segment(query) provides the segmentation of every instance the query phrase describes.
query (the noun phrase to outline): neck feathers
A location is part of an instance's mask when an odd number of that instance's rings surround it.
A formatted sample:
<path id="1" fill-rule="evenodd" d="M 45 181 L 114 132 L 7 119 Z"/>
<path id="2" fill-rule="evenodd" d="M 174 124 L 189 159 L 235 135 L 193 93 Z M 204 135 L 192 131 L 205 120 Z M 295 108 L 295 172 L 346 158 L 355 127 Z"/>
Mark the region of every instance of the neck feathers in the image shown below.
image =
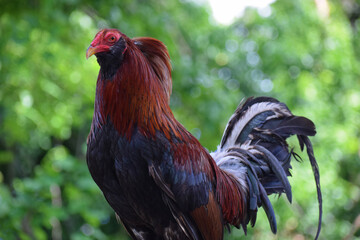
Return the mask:
<path id="1" fill-rule="evenodd" d="M 124 55 L 121 63 L 115 75 L 110 80 L 104 79 L 100 71 L 97 84 L 95 110 L 93 123 L 94 127 L 101 127 L 106 121 L 110 120 L 120 135 L 125 135 L 129 140 L 135 129 L 139 130 L 142 134 L 146 135 L 155 136 L 156 130 L 161 130 L 169 138 L 178 132 L 178 128 L 182 128 L 174 118 L 169 106 L 170 96 L 172 87 L 171 74 L 171 66 L 168 52 L 164 44 L 155 39 L 149 38 L 136 38 L 134 40 L 125 37 L 127 49 Z"/>
<path id="2" fill-rule="evenodd" d="M 170 97 L 172 90 L 171 69 L 170 58 L 167 50 L 165 45 L 160 41 L 153 38 L 135 38 L 134 43 L 143 54 L 147 60 L 153 71 L 156 76 L 155 76 L 159 81 L 166 95 L 168 103 L 170 101 Z"/>

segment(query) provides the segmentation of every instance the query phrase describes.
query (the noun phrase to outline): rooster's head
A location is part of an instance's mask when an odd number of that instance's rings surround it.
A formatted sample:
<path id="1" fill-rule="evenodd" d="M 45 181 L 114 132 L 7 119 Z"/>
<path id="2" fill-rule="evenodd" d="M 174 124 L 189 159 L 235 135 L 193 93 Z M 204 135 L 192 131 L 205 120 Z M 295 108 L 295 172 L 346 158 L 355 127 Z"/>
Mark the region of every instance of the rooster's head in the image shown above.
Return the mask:
<path id="1" fill-rule="evenodd" d="M 120 65 L 124 57 L 124 55 L 127 49 L 127 40 L 126 42 L 127 37 L 119 31 L 115 29 L 103 29 L 97 33 L 94 39 L 88 48 L 86 54 L 86 59 L 94 55 L 95 55 L 99 64 L 103 71 L 103 74 L 108 75 L 108 77 L 112 76 L 116 71 Z"/>

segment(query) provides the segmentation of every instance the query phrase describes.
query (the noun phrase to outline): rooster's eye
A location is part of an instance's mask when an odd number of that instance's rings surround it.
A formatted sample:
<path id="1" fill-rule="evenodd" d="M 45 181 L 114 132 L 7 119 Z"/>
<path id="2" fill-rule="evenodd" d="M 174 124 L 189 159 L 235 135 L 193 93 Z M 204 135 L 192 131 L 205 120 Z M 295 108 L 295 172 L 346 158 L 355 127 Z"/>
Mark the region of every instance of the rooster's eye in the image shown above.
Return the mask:
<path id="1" fill-rule="evenodd" d="M 108 41 L 110 42 L 114 42 L 116 40 L 115 36 L 110 36 L 112 37 L 109 37 Z"/>

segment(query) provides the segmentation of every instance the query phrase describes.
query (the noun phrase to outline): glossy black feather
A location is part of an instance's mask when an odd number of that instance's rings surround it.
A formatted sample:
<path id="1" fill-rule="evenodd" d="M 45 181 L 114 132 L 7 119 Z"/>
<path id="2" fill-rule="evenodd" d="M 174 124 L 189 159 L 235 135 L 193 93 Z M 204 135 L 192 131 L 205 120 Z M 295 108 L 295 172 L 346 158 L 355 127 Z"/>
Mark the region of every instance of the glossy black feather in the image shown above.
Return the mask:
<path id="1" fill-rule="evenodd" d="M 319 204 L 319 216 L 318 227 L 315 239 L 318 239 L 319 235 L 320 235 L 322 219 L 322 196 L 320 182 L 320 177 L 319 168 L 315 158 L 311 142 L 307 136 L 300 136 L 300 137 L 303 141 L 307 149 L 307 153 L 309 157 L 310 164 L 311 164 L 314 175 L 315 180 L 316 184 L 318 200 Z"/>
<path id="2" fill-rule="evenodd" d="M 263 147 L 259 145 L 255 145 L 255 147 L 259 150 L 264 153 L 264 160 L 266 160 L 271 170 L 282 183 L 283 185 L 284 190 L 288 199 L 290 203 L 292 202 L 292 198 L 291 187 L 289 182 L 287 178 L 287 175 L 284 169 L 278 160 L 270 151 Z"/>
<path id="3" fill-rule="evenodd" d="M 161 140 L 157 141 L 153 141 L 135 132 L 130 142 L 124 137 L 119 135 L 112 125 L 109 121 L 100 128 L 96 128 L 94 132 L 94 138 L 89 140 L 87 155 L 87 162 L 91 175 L 102 191 L 106 199 L 117 214 L 127 229 L 131 229 L 130 236 L 136 236 L 140 235 L 147 239 L 152 239 L 161 238 L 165 234 L 164 230 L 167 229 L 167 235 L 171 233 L 179 239 L 202 239 L 196 227 L 189 217 L 179 209 L 190 207 L 174 204 L 174 200 L 176 193 L 173 193 L 176 186 L 170 186 L 170 184 L 165 182 L 159 165 L 155 162 L 153 165 L 149 165 L 150 158 L 162 162 L 172 160 L 169 157 L 169 143 L 164 145 L 164 138 L 160 135 Z M 198 205 L 207 202 L 204 195 L 199 195 L 200 199 L 195 200 L 193 205 Z M 179 184 L 186 185 L 187 178 L 179 179 Z M 174 174 L 174 176 L 181 175 L 181 169 L 178 174 Z M 177 170 L 172 167 L 172 172 Z"/>
<path id="4" fill-rule="evenodd" d="M 315 158 L 313 154 L 311 143 L 307 136 L 313 136 L 316 134 L 314 122 L 304 117 L 294 116 L 287 107 L 286 105 L 272 98 L 262 97 L 258 98 L 249 98 L 237 108 L 230 120 L 224 132 L 222 140 L 217 152 L 212 154 L 217 162 L 221 162 L 220 168 L 231 171 L 232 167 L 238 170 L 239 166 L 228 165 L 225 160 L 223 162 L 219 156 L 229 158 L 228 162 L 236 165 L 236 161 L 230 159 L 238 159 L 237 164 L 247 169 L 244 180 L 239 179 L 239 182 L 245 181 L 248 188 L 248 210 L 245 220 L 245 222 L 241 224 L 246 232 L 246 224 L 250 223 L 252 227 L 256 220 L 257 207 L 263 207 L 267 215 L 271 229 L 275 234 L 277 230 L 275 215 L 271 204 L 267 196 L 269 194 L 278 194 L 285 193 L 289 201 L 292 202 L 292 196 L 291 187 L 287 177 L 292 175 L 290 174 L 291 164 L 291 157 L 300 158 L 287 145 L 286 139 L 292 135 L 297 135 L 301 150 L 306 146 L 309 159 L 313 168 L 319 200 L 319 224 L 316 239 L 318 238 L 320 230 L 322 214 L 322 202 L 319 178 L 319 173 Z"/>
<path id="5" fill-rule="evenodd" d="M 260 196 L 261 196 L 262 203 L 262 207 L 263 207 L 268 219 L 270 226 L 271 229 L 274 234 L 277 232 L 277 225 L 274 211 L 271 203 L 269 199 L 263 186 L 260 183 L 259 187 L 261 192 Z"/>
<path id="6" fill-rule="evenodd" d="M 239 121 L 245 111 L 247 110 L 253 105 L 257 103 L 264 102 L 279 102 L 276 99 L 267 97 L 261 97 L 255 98 L 251 97 L 247 99 L 243 104 L 241 102 L 240 104 L 236 110 L 234 114 L 234 116 L 228 123 L 228 125 L 224 132 L 224 134 L 222 138 L 220 146 L 223 147 L 227 140 L 230 133 L 233 131 L 235 123 Z"/>
<path id="7" fill-rule="evenodd" d="M 315 127 L 312 121 L 304 117 L 293 116 L 291 117 L 287 117 L 283 119 L 269 120 L 263 127 L 263 128 L 272 129 L 273 133 L 274 133 L 285 138 L 289 137 L 291 135 L 295 134 L 300 135 L 313 136 L 316 134 Z"/>
<path id="8" fill-rule="evenodd" d="M 239 135 L 235 142 L 237 144 L 243 144 L 249 137 L 249 135 L 254 129 L 255 128 L 261 125 L 265 122 L 266 118 L 275 114 L 273 111 L 266 111 L 257 115 L 248 122 L 244 127 L 244 128 Z"/>

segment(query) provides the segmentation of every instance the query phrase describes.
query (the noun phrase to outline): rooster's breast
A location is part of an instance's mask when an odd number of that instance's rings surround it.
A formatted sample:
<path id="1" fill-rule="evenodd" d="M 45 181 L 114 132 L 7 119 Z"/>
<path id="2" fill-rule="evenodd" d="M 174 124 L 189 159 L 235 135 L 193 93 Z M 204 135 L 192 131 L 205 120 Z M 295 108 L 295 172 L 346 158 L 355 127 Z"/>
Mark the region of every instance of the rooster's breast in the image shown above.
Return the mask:
<path id="1" fill-rule="evenodd" d="M 163 200 L 161 191 L 149 174 L 148 164 L 143 155 L 149 153 L 145 150 L 150 143 L 139 133 L 135 132 L 130 141 L 124 136 L 120 136 L 110 123 L 98 128 L 97 127 L 89 138 L 87 156 L 87 161 L 90 172 L 94 180 L 102 191 L 106 199 L 126 226 L 137 226 L 142 225 L 162 229 L 168 227 L 172 218 L 171 212 L 165 204 Z M 152 152 L 154 158 L 163 153 L 159 149 L 158 153 Z"/>

